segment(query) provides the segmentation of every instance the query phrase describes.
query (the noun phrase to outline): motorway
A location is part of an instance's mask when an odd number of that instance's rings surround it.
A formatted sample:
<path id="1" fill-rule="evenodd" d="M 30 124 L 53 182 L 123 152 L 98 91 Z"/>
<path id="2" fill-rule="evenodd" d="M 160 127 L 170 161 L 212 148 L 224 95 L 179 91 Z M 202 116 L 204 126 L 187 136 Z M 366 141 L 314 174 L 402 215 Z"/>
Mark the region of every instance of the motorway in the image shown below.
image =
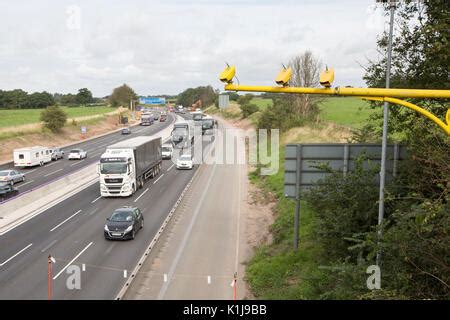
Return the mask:
<path id="1" fill-rule="evenodd" d="M 53 267 L 53 299 L 113 299 L 124 284 L 130 272 L 135 266 L 188 182 L 189 182 L 197 169 L 183 171 L 177 170 L 171 160 L 164 160 L 160 176 L 146 182 L 143 188 L 129 198 L 100 198 L 98 182 L 6 233 L 0 237 L 0 299 L 47 299 L 47 278 L 48 254 L 52 255 L 57 260 Z M 138 206 L 141 210 L 145 220 L 144 228 L 138 233 L 133 241 L 106 241 L 103 236 L 103 227 L 106 219 L 114 209 L 125 205 Z M 81 290 L 69 290 L 66 285 L 69 276 L 68 271 L 70 265 L 78 265 L 81 271 Z"/>
<path id="2" fill-rule="evenodd" d="M 16 184 L 15 187 L 19 192 L 18 197 L 22 193 L 32 190 L 40 186 L 51 182 L 61 177 L 77 171 L 89 165 L 98 161 L 100 156 L 105 150 L 108 145 L 133 137 L 141 135 L 152 135 L 173 124 L 176 118 L 174 114 L 170 114 L 165 122 L 155 122 L 152 126 L 131 127 L 131 134 L 122 136 L 120 131 L 87 141 L 78 143 L 61 149 L 65 151 L 65 158 L 55 161 L 50 162 L 41 167 L 22 168 L 16 168 L 10 163 L 0 166 L 0 170 L 13 169 L 19 169 L 20 172 L 24 173 L 26 178 L 25 182 Z M 67 156 L 70 150 L 75 148 L 81 148 L 87 151 L 87 158 L 83 160 L 68 160 Z"/>

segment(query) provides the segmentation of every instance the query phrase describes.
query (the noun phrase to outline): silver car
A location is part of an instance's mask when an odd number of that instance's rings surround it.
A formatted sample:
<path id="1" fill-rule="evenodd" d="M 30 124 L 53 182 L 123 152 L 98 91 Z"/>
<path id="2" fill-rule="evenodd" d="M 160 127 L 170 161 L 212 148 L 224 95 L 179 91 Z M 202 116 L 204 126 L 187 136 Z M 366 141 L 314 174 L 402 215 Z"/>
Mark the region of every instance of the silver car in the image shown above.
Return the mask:
<path id="1" fill-rule="evenodd" d="M 20 173 L 19 171 L 13 170 L 2 170 L 4 171 L 0 171 L 0 182 L 7 183 L 11 185 L 11 186 L 18 182 L 22 182 L 26 179 L 25 178 L 24 174 Z"/>
<path id="2" fill-rule="evenodd" d="M 52 160 L 53 160 L 57 161 L 56 160 L 64 158 L 64 151 L 63 151 L 60 149 L 56 148 L 51 151 L 52 153 Z"/>

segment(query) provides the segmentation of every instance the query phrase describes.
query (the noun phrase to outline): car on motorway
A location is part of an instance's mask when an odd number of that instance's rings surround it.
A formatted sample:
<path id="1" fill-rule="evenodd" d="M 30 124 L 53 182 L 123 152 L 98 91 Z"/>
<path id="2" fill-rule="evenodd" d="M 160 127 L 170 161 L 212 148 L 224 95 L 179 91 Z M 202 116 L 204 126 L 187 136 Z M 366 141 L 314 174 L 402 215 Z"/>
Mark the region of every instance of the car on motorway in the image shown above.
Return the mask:
<path id="1" fill-rule="evenodd" d="M 134 239 L 138 231 L 143 228 L 144 224 L 144 219 L 142 213 L 140 209 L 136 207 L 125 206 L 120 208 L 116 209 L 107 220 L 104 226 L 104 235 L 105 239 L 110 240 L 119 239 L 123 240 L 130 239 Z"/>
<path id="2" fill-rule="evenodd" d="M 74 159 L 78 159 L 78 160 L 87 158 L 87 152 L 82 149 L 73 149 L 69 152 L 68 159 L 70 160 Z"/>
<path id="3" fill-rule="evenodd" d="M 16 170 L 4 170 L 0 171 L 0 183 L 6 183 L 12 186 L 13 185 L 16 183 L 21 182 L 23 182 L 25 179 L 25 175 Z"/>
<path id="4" fill-rule="evenodd" d="M 160 115 L 158 114 L 160 113 L 157 112 L 153 113 L 153 116 L 154 120 L 159 120 Z"/>
<path id="5" fill-rule="evenodd" d="M 171 144 L 166 144 L 162 145 L 162 159 L 171 159 L 172 157 L 173 152 L 173 148 Z"/>
<path id="6" fill-rule="evenodd" d="M 131 134 L 131 129 L 128 127 L 124 127 L 126 128 L 122 128 L 121 133 L 123 135 Z"/>
<path id="7" fill-rule="evenodd" d="M 1 182 L 0 183 L 0 201 L 3 201 L 14 196 L 18 194 L 18 190 L 16 189 L 11 185 L 7 183 Z"/>
<path id="8" fill-rule="evenodd" d="M 160 121 L 161 122 L 165 122 L 167 119 L 167 115 L 165 114 L 161 114 L 159 122 Z"/>
<path id="9" fill-rule="evenodd" d="M 58 148 L 53 148 L 55 149 L 50 149 L 51 155 L 51 159 L 55 161 L 59 159 L 65 158 L 64 157 L 64 151 Z"/>
<path id="10" fill-rule="evenodd" d="M 192 169 L 193 167 L 193 160 L 192 155 L 188 154 L 183 154 L 185 155 L 181 155 L 177 160 L 176 167 L 178 169 Z"/>

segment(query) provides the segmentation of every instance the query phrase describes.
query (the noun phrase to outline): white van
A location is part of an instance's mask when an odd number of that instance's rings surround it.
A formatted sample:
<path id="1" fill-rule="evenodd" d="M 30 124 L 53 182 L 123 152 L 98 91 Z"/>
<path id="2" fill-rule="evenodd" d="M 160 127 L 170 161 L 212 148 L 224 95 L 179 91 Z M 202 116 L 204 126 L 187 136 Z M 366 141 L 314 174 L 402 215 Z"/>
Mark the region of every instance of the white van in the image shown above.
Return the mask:
<path id="1" fill-rule="evenodd" d="M 49 148 L 40 146 L 33 146 L 35 147 L 16 149 L 13 151 L 14 159 L 14 166 L 19 167 L 29 167 L 39 165 L 41 166 L 47 163 L 52 161 L 52 152 Z"/>

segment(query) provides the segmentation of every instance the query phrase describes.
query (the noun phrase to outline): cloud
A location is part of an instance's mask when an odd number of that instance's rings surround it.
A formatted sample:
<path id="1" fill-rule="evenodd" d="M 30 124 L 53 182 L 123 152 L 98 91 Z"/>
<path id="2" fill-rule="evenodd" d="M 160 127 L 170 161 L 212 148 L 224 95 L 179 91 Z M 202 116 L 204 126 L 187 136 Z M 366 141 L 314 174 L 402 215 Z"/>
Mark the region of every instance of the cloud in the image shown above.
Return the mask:
<path id="1" fill-rule="evenodd" d="M 336 85 L 364 85 L 362 78 L 363 71 L 358 63 L 376 55 L 376 37 L 385 27 L 385 20 L 380 9 L 374 11 L 372 0 L 316 1 L 219 1 L 121 1 L 58 1 L 58 3 L 44 0 L 25 4 L 9 2 L 0 13 L 0 59 L 6 66 L 0 69 L 0 82 L 4 84 L 4 89 L 19 87 L 29 91 L 74 92 L 81 87 L 89 87 L 97 97 L 109 94 L 113 88 L 125 82 L 131 86 L 140 94 L 175 94 L 189 87 L 210 84 L 217 88 L 223 87 L 217 78 L 226 61 L 237 66 L 237 75 L 242 83 L 255 84 L 271 84 L 282 63 L 287 63 L 289 59 L 307 49 L 312 50 L 322 61 L 336 69 Z"/>

